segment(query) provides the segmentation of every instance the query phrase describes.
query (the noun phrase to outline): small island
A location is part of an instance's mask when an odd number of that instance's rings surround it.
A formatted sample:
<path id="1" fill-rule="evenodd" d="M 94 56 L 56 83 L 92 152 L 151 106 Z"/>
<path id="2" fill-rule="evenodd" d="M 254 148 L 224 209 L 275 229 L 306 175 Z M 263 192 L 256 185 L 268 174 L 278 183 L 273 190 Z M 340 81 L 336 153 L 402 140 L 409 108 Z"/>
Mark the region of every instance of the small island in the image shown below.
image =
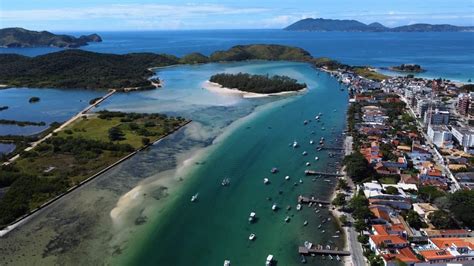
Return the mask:
<path id="1" fill-rule="evenodd" d="M 0 106 L 0 111 L 3 111 L 8 109 L 10 107 L 6 106 Z"/>
<path id="2" fill-rule="evenodd" d="M 40 101 L 40 98 L 35 96 L 33 98 L 32 96 L 29 100 L 29 103 L 35 103 Z"/>
<path id="3" fill-rule="evenodd" d="M 389 70 L 400 72 L 419 73 L 424 72 L 425 70 L 421 68 L 421 66 L 417 64 L 402 64 L 399 66 L 394 66 L 389 68 Z"/>
<path id="4" fill-rule="evenodd" d="M 253 75 L 246 73 L 231 74 L 223 73 L 217 74 L 210 77 L 209 82 L 212 85 L 217 85 L 221 87 L 215 91 L 222 91 L 227 92 L 231 91 L 246 94 L 244 93 L 258 94 L 262 96 L 294 92 L 300 91 L 306 88 L 308 86 L 303 83 L 298 83 L 296 80 L 286 76 L 281 76 L 277 75 L 273 76 L 265 75 Z"/>

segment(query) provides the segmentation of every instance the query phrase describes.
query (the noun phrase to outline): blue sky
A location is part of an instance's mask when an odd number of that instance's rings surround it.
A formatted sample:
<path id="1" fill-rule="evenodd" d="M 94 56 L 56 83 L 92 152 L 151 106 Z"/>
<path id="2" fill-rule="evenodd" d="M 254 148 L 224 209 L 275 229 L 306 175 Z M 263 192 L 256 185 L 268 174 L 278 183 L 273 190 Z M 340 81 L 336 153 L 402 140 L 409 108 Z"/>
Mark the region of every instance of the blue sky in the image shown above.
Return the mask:
<path id="1" fill-rule="evenodd" d="M 210 29 L 245 29 L 282 28 L 300 19 L 310 17 L 318 17 L 340 19 L 355 19 L 367 23 L 377 21 L 389 26 L 395 26 L 422 22 L 442 24 L 446 23 L 458 25 L 474 25 L 474 0 L 283 0 L 238 0 L 234 1 L 222 0 L 197 1 L 193 0 L 125 0 L 121 1 L 113 0 L 0 0 L 0 28 L 7 27 L 23 27 L 36 30 L 67 31 L 110 30 L 116 31 L 123 30 Z"/>

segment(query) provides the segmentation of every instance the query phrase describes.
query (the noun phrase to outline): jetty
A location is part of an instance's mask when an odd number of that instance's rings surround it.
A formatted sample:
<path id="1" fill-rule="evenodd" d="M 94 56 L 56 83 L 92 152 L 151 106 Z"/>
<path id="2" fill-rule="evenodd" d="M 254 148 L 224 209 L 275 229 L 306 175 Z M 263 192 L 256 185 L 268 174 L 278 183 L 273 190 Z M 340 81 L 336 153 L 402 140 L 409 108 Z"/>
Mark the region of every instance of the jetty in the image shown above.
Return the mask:
<path id="1" fill-rule="evenodd" d="M 341 177 L 345 176 L 343 174 L 327 172 L 318 171 L 310 170 L 305 170 L 305 175 L 312 175 L 329 176 L 337 177 Z"/>
<path id="2" fill-rule="evenodd" d="M 322 249 L 314 248 L 308 249 L 308 248 L 304 246 L 300 246 L 298 249 L 299 254 L 302 255 L 309 255 L 313 254 L 320 255 L 332 255 L 337 256 L 335 255 L 344 256 L 349 256 L 352 254 L 348 251 L 338 250 Z"/>
<path id="3" fill-rule="evenodd" d="M 313 197 L 311 198 L 300 195 L 299 197 L 298 195 L 298 203 L 311 203 L 309 202 L 315 203 L 328 205 L 331 203 L 328 201 L 316 199 Z"/>

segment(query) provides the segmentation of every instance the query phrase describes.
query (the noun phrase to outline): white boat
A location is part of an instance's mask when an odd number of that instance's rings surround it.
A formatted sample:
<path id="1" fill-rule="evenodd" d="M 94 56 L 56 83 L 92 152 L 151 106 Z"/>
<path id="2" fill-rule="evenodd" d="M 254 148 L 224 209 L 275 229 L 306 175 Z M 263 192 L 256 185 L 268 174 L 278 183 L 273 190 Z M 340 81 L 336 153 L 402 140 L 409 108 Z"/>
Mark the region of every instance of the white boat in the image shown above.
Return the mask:
<path id="1" fill-rule="evenodd" d="M 284 221 L 288 223 L 290 221 L 290 217 L 288 216 L 287 216 Z"/>
<path id="2" fill-rule="evenodd" d="M 339 262 L 341 260 L 339 256 L 340 255 L 336 255 L 336 258 Z"/>
<path id="3" fill-rule="evenodd" d="M 221 184 L 223 186 L 228 186 L 230 183 L 230 179 L 228 178 L 224 178 Z"/>
<path id="4" fill-rule="evenodd" d="M 312 140 L 311 139 L 309 143 L 311 144 L 314 144 L 314 141 Z"/>
<path id="5" fill-rule="evenodd" d="M 270 182 L 268 178 L 264 178 L 264 184 L 268 184 Z"/>
<path id="6" fill-rule="evenodd" d="M 301 210 L 302 206 L 301 204 L 297 204 L 296 209 L 296 210 L 300 211 L 298 210 Z"/>
<path id="7" fill-rule="evenodd" d="M 271 173 L 276 174 L 274 173 L 278 173 L 279 169 L 278 171 L 278 168 L 274 167 L 271 169 Z"/>
<path id="8" fill-rule="evenodd" d="M 304 221 L 304 225 L 303 223 L 304 226 L 308 225 L 308 221 Z"/>
<path id="9" fill-rule="evenodd" d="M 294 141 L 292 147 L 293 145 L 293 149 L 294 148 L 298 147 L 298 145 L 297 141 Z"/>
<path id="10" fill-rule="evenodd" d="M 277 211 L 278 207 L 276 203 L 272 205 L 272 209 L 273 211 Z"/>
<path id="11" fill-rule="evenodd" d="M 231 266 L 231 264 L 230 260 L 225 260 L 224 262 L 224 266 Z"/>
<path id="12" fill-rule="evenodd" d="M 285 176 L 285 180 L 289 180 L 290 178 L 290 176 Z"/>
<path id="13" fill-rule="evenodd" d="M 271 266 L 273 263 L 273 255 L 269 254 L 266 259 L 266 261 L 265 266 Z"/>
<path id="14" fill-rule="evenodd" d="M 317 162 L 319 159 L 319 157 L 316 156 L 315 159 Z"/>
<path id="15" fill-rule="evenodd" d="M 309 166 L 312 165 L 308 162 L 306 162 L 306 166 Z"/>
<path id="16" fill-rule="evenodd" d="M 249 216 L 249 222 L 251 222 L 255 221 L 256 215 L 256 213 L 255 212 L 251 212 Z"/>
<path id="17" fill-rule="evenodd" d="M 306 156 L 308 154 L 307 151 L 303 151 L 302 154 L 304 156 Z"/>
<path id="18" fill-rule="evenodd" d="M 191 197 L 191 202 L 195 202 L 198 198 L 198 193 L 197 193 Z"/>
<path id="19" fill-rule="evenodd" d="M 307 241 L 306 242 L 305 240 L 304 245 L 307 249 L 311 249 L 313 245 L 311 242 Z"/>
<path id="20" fill-rule="evenodd" d="M 333 257 L 330 255 L 327 256 L 332 260 L 333 260 Z"/>
<path id="21" fill-rule="evenodd" d="M 252 241 L 254 240 L 256 236 L 254 235 L 256 234 L 252 233 L 249 235 L 249 240 Z"/>
<path id="22" fill-rule="evenodd" d="M 320 118 L 320 116 L 318 115 L 314 118 L 317 120 L 321 119 Z"/>
<path id="23" fill-rule="evenodd" d="M 304 125 L 308 124 L 308 120 L 304 120 L 303 124 L 304 122 Z"/>
<path id="24" fill-rule="evenodd" d="M 303 183 L 303 180 L 301 179 L 300 178 L 299 183 Z"/>

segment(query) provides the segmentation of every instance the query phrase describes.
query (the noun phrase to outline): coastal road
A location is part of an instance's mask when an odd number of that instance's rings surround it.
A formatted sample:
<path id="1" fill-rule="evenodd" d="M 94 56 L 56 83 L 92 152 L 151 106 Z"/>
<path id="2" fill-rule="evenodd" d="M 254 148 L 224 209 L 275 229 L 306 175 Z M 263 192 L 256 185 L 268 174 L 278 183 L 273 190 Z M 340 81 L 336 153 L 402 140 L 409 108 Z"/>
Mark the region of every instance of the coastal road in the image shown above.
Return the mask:
<path id="1" fill-rule="evenodd" d="M 357 239 L 358 234 L 353 227 L 345 227 L 345 228 L 349 251 L 351 252 L 350 261 L 345 260 L 345 265 L 357 266 L 362 265 L 368 265 L 363 254 L 363 250 L 361 245 Z M 348 135 L 345 139 L 344 143 L 345 155 L 349 155 L 352 153 L 353 137 Z M 346 174 L 345 178 L 352 192 L 355 193 L 356 189 L 355 185 L 350 178 Z M 354 223 L 354 219 L 350 216 L 348 216 L 348 220 L 352 225 Z"/>
<path id="2" fill-rule="evenodd" d="M 41 139 L 35 142 L 31 143 L 29 147 L 25 148 L 24 152 L 25 151 L 29 151 L 53 135 L 53 133 L 56 133 L 62 130 L 66 127 L 85 114 L 90 110 L 95 107 L 114 94 L 117 91 L 114 89 L 102 97 L 92 104 L 91 104 L 71 118 L 65 122 L 63 124 Z M 17 154 L 9 160 L 8 161 L 3 163 L 3 165 L 7 165 L 13 162 L 19 158 L 20 156 L 21 155 Z"/>

